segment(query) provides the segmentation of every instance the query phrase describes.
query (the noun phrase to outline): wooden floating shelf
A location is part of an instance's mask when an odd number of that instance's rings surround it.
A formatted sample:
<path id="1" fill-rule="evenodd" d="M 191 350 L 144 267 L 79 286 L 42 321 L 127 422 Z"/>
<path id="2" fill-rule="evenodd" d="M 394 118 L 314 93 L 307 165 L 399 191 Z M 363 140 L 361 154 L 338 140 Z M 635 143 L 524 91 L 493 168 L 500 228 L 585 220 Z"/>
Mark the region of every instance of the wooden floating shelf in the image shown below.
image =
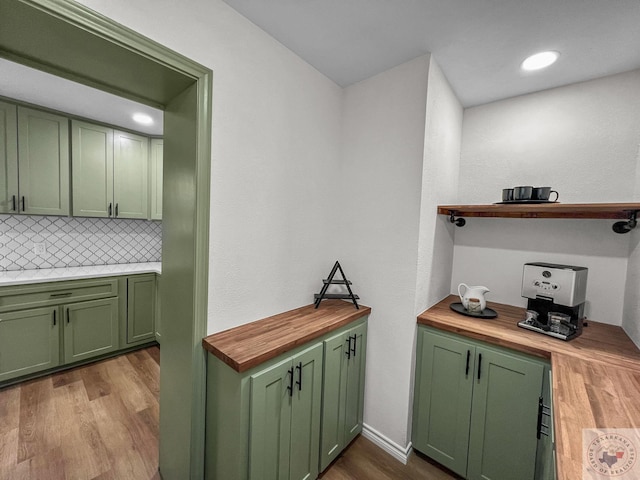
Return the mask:
<path id="1" fill-rule="evenodd" d="M 546 204 L 498 204 L 476 205 L 438 205 L 438 214 L 460 217 L 491 217 L 514 218 L 568 218 L 591 219 L 628 219 L 633 212 L 640 212 L 640 203 L 589 203 L 581 204 L 559 203 L 548 203 Z"/>

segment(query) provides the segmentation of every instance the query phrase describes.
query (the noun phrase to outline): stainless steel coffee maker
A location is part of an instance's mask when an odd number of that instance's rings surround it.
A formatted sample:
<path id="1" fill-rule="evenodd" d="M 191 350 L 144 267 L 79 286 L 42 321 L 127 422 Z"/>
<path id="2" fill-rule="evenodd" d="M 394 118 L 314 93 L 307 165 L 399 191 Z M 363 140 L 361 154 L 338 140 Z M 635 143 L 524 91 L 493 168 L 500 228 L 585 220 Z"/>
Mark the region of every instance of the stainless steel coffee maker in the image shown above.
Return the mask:
<path id="1" fill-rule="evenodd" d="M 524 264 L 522 284 L 522 296 L 528 299 L 526 318 L 518 323 L 520 327 L 524 328 L 565 340 L 569 340 L 581 335 L 584 322 L 584 311 L 588 269 L 584 267 L 536 262 Z"/>

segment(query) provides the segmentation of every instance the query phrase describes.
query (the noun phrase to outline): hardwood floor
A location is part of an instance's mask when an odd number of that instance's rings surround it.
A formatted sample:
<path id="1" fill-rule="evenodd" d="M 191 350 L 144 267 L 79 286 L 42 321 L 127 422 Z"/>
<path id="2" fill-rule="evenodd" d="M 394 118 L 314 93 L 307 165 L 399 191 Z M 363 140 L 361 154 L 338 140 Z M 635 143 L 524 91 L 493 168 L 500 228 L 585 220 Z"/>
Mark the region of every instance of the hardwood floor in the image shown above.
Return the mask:
<path id="1" fill-rule="evenodd" d="M 345 451 L 322 475 L 321 480 L 457 480 L 462 478 L 449 472 L 422 456 L 412 453 L 407 464 L 404 465 L 393 457 L 362 436 L 359 436 Z"/>
<path id="2" fill-rule="evenodd" d="M 109 359 L 0 389 L 0 480 L 161 480 L 157 470 L 158 461 L 159 375 L 159 347 L 151 347 Z M 444 471 L 420 457 L 412 455 L 406 467 L 363 437 L 358 437 L 323 475 L 322 480 L 453 480 L 459 478 Z"/>
<path id="3" fill-rule="evenodd" d="M 0 480 L 90 480 L 160 479 L 158 473 L 159 347 L 151 347 L 120 356 L 26 382 L 0 390 Z"/>

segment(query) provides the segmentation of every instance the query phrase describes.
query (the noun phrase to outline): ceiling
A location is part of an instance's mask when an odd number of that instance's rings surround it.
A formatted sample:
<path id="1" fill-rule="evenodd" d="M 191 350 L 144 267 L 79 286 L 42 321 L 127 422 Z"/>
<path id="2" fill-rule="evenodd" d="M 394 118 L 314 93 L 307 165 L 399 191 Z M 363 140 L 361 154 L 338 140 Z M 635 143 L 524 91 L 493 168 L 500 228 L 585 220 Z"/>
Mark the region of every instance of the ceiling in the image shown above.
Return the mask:
<path id="1" fill-rule="evenodd" d="M 162 135 L 163 129 L 163 114 L 162 110 L 151 107 L 74 82 L 0 58 L 0 96 L 18 100 L 38 106 L 42 106 L 68 114 L 131 130 L 149 135 Z M 136 123 L 132 118 L 133 113 L 144 113 L 152 117 L 153 123 L 147 126 Z"/>
<path id="2" fill-rule="evenodd" d="M 462 104 L 466 107 L 640 68 L 640 0 L 345 0 L 224 0 L 228 4 L 341 86 L 349 85 L 429 52 L 443 70 Z M 558 62 L 548 69 L 530 73 L 520 71 L 519 65 L 525 57 L 542 50 L 555 50 L 561 53 Z"/>
<path id="3" fill-rule="evenodd" d="M 640 68 L 640 0 L 346 0 L 224 0 L 228 4 L 341 86 L 347 86 L 429 52 L 433 54 L 465 107 Z M 162 135 L 162 111 L 5 60 L 0 59 L 0 95 L 151 135 Z M 561 51 L 560 60 L 548 69 L 531 73 L 520 72 L 519 65 L 525 56 L 546 49 Z M 142 126 L 130 119 L 133 112 L 144 112 L 155 118 L 152 126 Z"/>

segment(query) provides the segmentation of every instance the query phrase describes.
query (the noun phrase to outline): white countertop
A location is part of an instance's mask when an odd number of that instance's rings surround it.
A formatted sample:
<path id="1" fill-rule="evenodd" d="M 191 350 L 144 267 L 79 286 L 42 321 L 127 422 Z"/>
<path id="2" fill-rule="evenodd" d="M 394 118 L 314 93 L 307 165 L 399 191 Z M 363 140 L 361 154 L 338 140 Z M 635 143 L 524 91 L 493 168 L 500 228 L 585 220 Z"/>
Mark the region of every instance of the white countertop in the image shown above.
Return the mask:
<path id="1" fill-rule="evenodd" d="M 70 267 L 32 270 L 6 271 L 0 272 L 0 286 L 5 286 L 52 282 L 57 281 L 83 279 L 110 276 L 117 276 L 142 273 L 161 273 L 161 262 L 153 262 L 151 263 L 144 263 L 122 264 Z"/>

